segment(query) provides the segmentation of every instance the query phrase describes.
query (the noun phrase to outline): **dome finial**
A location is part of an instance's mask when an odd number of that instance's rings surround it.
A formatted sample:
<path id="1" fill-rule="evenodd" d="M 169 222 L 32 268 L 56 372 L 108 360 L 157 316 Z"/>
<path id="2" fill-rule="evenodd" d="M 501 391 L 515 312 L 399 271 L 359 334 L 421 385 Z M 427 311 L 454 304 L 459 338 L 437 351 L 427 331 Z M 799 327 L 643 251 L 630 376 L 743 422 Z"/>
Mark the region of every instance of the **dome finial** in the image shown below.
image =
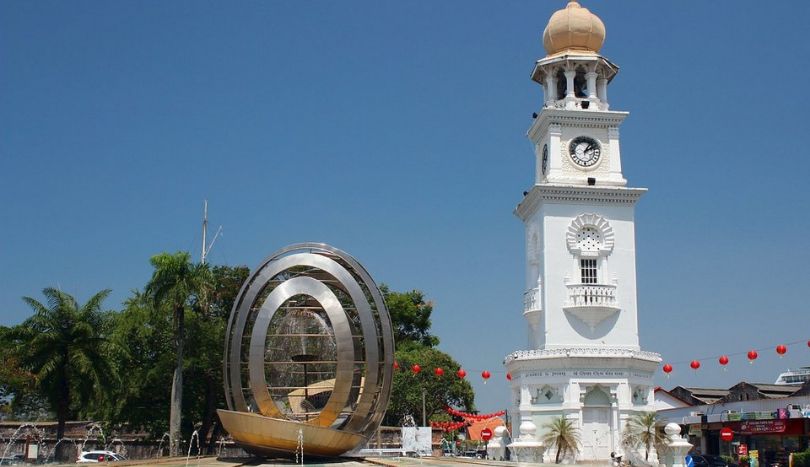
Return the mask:
<path id="1" fill-rule="evenodd" d="M 604 25 L 598 17 L 582 6 L 575 0 L 568 0 L 566 7 L 555 12 L 551 17 L 543 35 L 543 43 L 548 55 L 552 55 L 569 50 L 588 53 L 598 53 L 604 42 L 606 33 Z"/>

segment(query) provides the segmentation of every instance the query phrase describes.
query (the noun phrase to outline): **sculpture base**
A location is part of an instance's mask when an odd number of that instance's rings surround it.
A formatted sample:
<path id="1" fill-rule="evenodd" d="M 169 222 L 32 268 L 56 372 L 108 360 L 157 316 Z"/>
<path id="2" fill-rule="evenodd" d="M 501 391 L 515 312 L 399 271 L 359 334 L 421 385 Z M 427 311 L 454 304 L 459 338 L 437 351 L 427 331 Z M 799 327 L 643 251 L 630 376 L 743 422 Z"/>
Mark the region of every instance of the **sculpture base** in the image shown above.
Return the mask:
<path id="1" fill-rule="evenodd" d="M 235 442 L 248 452 L 255 455 L 269 457 L 293 457 L 299 448 L 299 429 L 302 435 L 303 455 L 309 457 L 337 457 L 367 441 L 366 437 L 358 434 L 287 420 L 266 417 L 258 414 L 243 412 L 237 412 L 219 409 L 218 413 L 224 428 L 228 431 Z"/>

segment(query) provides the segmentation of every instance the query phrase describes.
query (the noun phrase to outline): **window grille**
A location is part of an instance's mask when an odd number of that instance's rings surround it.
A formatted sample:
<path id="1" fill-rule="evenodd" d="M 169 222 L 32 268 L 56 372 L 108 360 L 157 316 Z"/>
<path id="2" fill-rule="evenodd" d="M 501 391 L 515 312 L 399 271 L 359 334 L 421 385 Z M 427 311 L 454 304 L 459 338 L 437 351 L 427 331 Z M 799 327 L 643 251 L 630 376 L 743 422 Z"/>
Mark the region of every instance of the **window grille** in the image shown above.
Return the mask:
<path id="1" fill-rule="evenodd" d="M 597 284 L 597 259 L 580 259 L 581 279 L 581 284 Z"/>

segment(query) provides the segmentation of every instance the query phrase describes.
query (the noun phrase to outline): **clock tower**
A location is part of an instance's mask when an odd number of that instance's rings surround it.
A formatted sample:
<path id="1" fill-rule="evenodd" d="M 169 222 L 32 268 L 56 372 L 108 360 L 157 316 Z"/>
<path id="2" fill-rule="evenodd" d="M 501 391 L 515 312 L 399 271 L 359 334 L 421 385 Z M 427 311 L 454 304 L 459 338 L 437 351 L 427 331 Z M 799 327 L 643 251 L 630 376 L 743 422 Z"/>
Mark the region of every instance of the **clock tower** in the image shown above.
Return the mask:
<path id="1" fill-rule="evenodd" d="M 639 349 L 636 289 L 634 208 L 646 189 L 628 187 L 622 171 L 619 128 L 629 113 L 610 109 L 607 90 L 619 68 L 599 52 L 606 36 L 603 21 L 575 1 L 569 1 L 566 7 L 552 15 L 542 37 L 547 56 L 537 61 L 530 77 L 543 87 L 544 105 L 527 132 L 535 152 L 535 183 L 514 211 L 526 226 L 526 285 L 523 314 L 528 326 L 528 348 L 511 353 L 504 361 L 511 376 L 513 426 L 520 427 L 520 435 L 542 437 L 548 422 L 563 416 L 579 428 L 581 443 L 578 459 L 600 461 L 621 450 L 621 434 L 628 418 L 637 412 L 653 410 L 653 374 L 661 360 L 658 354 Z"/>

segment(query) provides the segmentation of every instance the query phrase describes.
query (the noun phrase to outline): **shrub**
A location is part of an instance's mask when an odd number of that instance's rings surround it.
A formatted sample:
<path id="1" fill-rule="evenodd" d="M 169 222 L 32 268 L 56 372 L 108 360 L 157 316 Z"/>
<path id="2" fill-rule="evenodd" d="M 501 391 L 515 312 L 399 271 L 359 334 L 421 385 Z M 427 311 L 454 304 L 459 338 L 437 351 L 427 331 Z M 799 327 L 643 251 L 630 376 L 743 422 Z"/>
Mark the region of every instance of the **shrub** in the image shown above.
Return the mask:
<path id="1" fill-rule="evenodd" d="M 793 467 L 810 467 L 810 449 L 803 452 L 797 452 L 793 454 Z"/>

